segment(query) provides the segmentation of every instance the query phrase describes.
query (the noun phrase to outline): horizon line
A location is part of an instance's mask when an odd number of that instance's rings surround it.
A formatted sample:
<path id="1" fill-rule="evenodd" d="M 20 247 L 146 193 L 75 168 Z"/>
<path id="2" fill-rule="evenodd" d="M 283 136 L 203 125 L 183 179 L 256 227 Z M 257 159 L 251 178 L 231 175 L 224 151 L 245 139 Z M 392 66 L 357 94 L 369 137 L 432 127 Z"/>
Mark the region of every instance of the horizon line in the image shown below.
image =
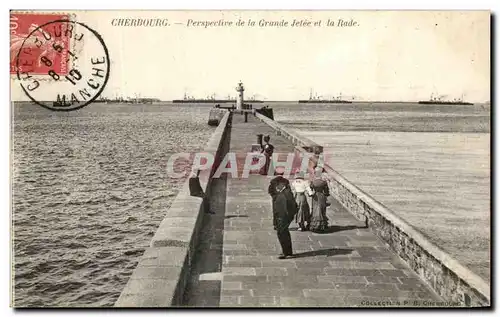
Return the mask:
<path id="1" fill-rule="evenodd" d="M 326 102 L 307 102 L 307 104 L 347 104 L 366 103 L 418 103 L 422 101 L 429 102 L 431 100 L 411 100 L 407 101 L 399 100 L 354 100 L 349 100 L 345 103 L 341 102 L 330 102 L 327 99 Z M 259 103 L 264 105 L 266 103 L 276 103 L 280 102 L 285 103 L 295 103 L 299 104 L 299 100 L 293 100 L 261 100 L 257 102 L 250 100 L 243 101 L 250 104 L 255 103 Z M 220 103 L 225 104 L 230 104 L 233 102 L 219 102 L 215 101 L 211 102 L 202 102 L 183 100 L 184 101 L 176 104 L 216 104 Z M 149 97 L 143 97 L 138 99 L 154 100 L 154 103 L 175 103 L 172 101 L 180 99 L 171 99 L 163 100 L 159 98 Z M 491 104 L 491 100 L 485 101 L 461 101 L 464 103 L 468 102 L 474 104 Z M 465 104 L 460 104 L 458 100 L 456 104 L 436 103 L 427 103 L 430 105 L 467 105 Z M 11 100 L 11 102 L 17 103 L 21 102 L 26 103 L 34 103 L 29 100 Z M 132 98 L 130 99 L 125 99 L 121 101 L 110 99 L 111 102 L 120 102 L 129 103 L 126 101 L 135 100 Z M 101 103 L 103 102 L 95 101 L 91 103 Z M 445 102 L 456 102 L 451 100 Z M 42 101 L 45 102 L 51 102 L 49 101 Z M 302 100 L 307 100 L 305 99 L 299 99 Z"/>

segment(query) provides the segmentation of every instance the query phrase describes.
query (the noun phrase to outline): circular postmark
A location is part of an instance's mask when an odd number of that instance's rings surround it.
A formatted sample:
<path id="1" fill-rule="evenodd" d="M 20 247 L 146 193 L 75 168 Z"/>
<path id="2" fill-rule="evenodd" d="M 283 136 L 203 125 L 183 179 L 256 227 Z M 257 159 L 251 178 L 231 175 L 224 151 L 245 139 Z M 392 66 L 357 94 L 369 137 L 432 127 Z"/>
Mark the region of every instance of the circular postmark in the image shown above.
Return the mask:
<path id="1" fill-rule="evenodd" d="M 109 79 L 110 67 L 109 52 L 100 34 L 85 24 L 67 19 L 60 19 L 45 23 L 33 29 L 26 37 L 17 53 L 16 62 L 16 73 L 21 87 L 31 101 L 45 108 L 56 111 L 70 111 L 79 109 L 95 101 L 101 94 Z"/>

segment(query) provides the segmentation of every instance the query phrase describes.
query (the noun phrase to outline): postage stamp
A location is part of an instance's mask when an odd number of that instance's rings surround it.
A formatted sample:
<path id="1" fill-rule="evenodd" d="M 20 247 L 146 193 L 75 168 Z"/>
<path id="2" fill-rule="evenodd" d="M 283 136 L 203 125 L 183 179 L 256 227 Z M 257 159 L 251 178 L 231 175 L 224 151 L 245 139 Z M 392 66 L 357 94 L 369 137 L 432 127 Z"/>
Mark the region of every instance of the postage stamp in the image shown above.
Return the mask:
<path id="1" fill-rule="evenodd" d="M 34 30 L 51 21 L 69 19 L 69 14 L 51 14 L 20 13 L 12 12 L 10 16 L 10 31 L 11 35 L 10 42 L 10 74 L 16 74 L 16 58 L 22 46 L 24 50 L 29 51 L 31 54 L 22 54 L 22 58 L 19 62 L 19 71 L 24 72 L 28 72 L 34 75 L 48 75 L 49 67 L 45 65 L 42 61 L 35 57 L 45 55 L 53 61 L 52 69 L 60 74 L 66 75 L 68 72 L 68 65 L 71 61 L 67 58 L 67 54 L 57 54 L 54 50 L 50 50 L 48 41 L 43 42 L 35 36 L 30 37 L 29 41 L 24 42 Z M 63 47 L 70 47 L 70 34 L 66 33 L 58 35 L 57 44 Z M 54 28 L 48 28 L 44 31 L 46 36 L 56 37 L 58 30 Z"/>
<path id="2" fill-rule="evenodd" d="M 22 21 L 23 28 L 16 27 L 25 33 L 17 33 L 16 42 L 11 41 L 11 53 L 14 57 L 11 61 L 11 73 L 14 69 L 20 86 L 30 100 L 48 109 L 59 111 L 67 111 L 79 109 L 92 102 L 100 96 L 108 80 L 110 67 L 108 50 L 103 39 L 99 33 L 84 23 L 69 19 L 69 15 L 38 15 L 22 14 L 14 16 L 16 22 Z M 13 21 L 11 16 L 11 27 Z"/>

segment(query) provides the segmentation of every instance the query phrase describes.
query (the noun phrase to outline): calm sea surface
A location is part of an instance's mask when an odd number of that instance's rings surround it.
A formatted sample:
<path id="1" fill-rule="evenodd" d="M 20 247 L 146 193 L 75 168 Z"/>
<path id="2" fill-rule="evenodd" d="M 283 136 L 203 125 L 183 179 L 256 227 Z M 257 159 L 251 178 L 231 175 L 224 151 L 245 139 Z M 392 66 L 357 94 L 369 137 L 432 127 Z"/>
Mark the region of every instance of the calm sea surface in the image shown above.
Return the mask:
<path id="1" fill-rule="evenodd" d="M 175 196 L 182 181 L 166 177 L 166 163 L 171 153 L 195 151 L 204 147 L 213 129 L 207 125 L 209 108 L 165 105 L 117 105 L 94 104 L 75 112 L 55 113 L 36 105 L 15 105 L 13 124 L 13 191 L 14 298 L 16 306 L 111 306 L 119 295 Z"/>
<path id="2" fill-rule="evenodd" d="M 75 112 L 55 113 L 33 105 L 24 104 L 15 106 L 13 124 L 13 193 L 14 297 L 16 306 L 111 306 L 116 300 L 165 214 L 183 180 L 167 179 L 166 162 L 173 152 L 192 152 L 203 148 L 214 128 L 207 126 L 209 106 L 167 105 L 117 105 L 94 104 Z M 276 120 L 325 145 L 331 165 L 364 190 L 386 205 L 463 263 L 484 277 L 489 279 L 490 167 L 489 106 L 429 106 L 406 104 L 301 105 L 289 103 L 269 103 L 275 110 Z"/>
<path id="3" fill-rule="evenodd" d="M 384 104 L 362 103 L 346 105 L 304 105 L 274 104 L 275 119 L 324 146 L 327 159 L 331 166 L 359 187 L 387 206 L 460 262 L 489 282 L 490 271 L 490 107 L 483 105 L 474 106 L 401 104 L 396 103 Z"/>

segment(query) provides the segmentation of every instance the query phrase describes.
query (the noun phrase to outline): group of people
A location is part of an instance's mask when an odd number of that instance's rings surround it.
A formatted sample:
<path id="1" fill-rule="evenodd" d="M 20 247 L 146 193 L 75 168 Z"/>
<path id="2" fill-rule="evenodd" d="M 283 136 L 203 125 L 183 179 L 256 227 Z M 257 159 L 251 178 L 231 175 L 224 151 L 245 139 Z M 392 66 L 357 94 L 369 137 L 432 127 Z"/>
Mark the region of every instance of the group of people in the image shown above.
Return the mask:
<path id="1" fill-rule="evenodd" d="M 322 177 L 323 168 L 315 168 L 314 179 L 310 182 L 304 179 L 304 174 L 299 172 L 292 183 L 284 177 L 284 169 L 277 167 L 276 172 L 277 176 L 271 180 L 268 191 L 272 198 L 273 208 L 273 222 L 274 228 L 277 232 L 278 239 L 281 245 L 283 253 L 278 257 L 282 259 L 293 256 L 292 243 L 289 228 L 291 222 L 295 219 L 300 231 L 324 232 L 328 227 L 328 219 L 326 215 L 326 209 L 328 205 L 327 198 L 330 195 L 327 183 Z M 312 208 L 310 208 L 306 195 L 311 197 L 312 204 Z"/>
<path id="2" fill-rule="evenodd" d="M 328 220 L 326 216 L 327 198 L 330 195 L 328 186 L 325 180 L 323 180 L 321 176 L 323 170 L 319 167 L 315 172 L 315 176 L 312 182 L 304 179 L 304 173 L 300 172 L 296 175 L 295 180 L 291 183 L 291 187 L 298 209 L 295 219 L 299 227 L 299 231 L 305 231 L 310 230 L 314 232 L 324 232 L 328 227 Z M 312 208 L 310 208 L 307 198 L 307 196 L 312 197 Z"/>
<path id="3" fill-rule="evenodd" d="M 265 157 L 265 162 L 260 171 L 260 175 L 268 175 L 268 172 L 274 170 L 276 177 L 272 179 L 268 188 L 268 192 L 272 198 L 273 214 L 273 224 L 283 251 L 279 258 L 281 259 L 293 256 L 291 236 L 290 237 L 289 227 L 294 218 L 298 226 L 300 231 L 325 232 L 328 228 L 328 219 L 326 215 L 326 209 L 328 205 L 327 199 L 330 194 L 327 182 L 322 178 L 323 168 L 316 168 L 312 181 L 306 180 L 303 172 L 299 172 L 295 175 L 295 179 L 291 182 L 284 177 L 284 168 L 281 167 L 273 168 L 271 164 L 274 147 L 270 142 L 270 136 L 266 135 L 263 139 L 264 143 L 261 146 L 261 152 Z M 311 197 L 311 206 L 309 206 L 308 197 Z"/>

